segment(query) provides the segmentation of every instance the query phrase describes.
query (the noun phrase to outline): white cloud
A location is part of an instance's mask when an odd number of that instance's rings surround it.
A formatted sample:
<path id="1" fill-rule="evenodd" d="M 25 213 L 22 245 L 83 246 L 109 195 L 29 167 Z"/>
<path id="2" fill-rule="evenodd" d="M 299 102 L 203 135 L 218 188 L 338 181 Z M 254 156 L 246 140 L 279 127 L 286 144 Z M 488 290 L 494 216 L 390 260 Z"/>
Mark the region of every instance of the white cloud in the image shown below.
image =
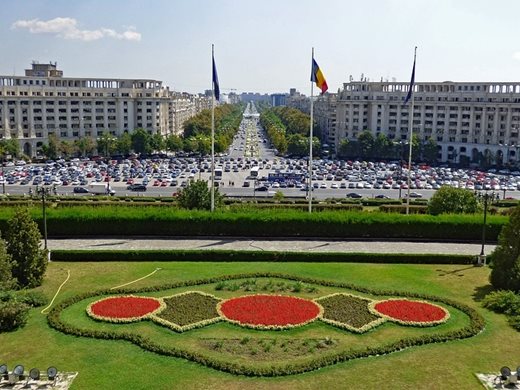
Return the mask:
<path id="1" fill-rule="evenodd" d="M 520 61 L 520 52 L 516 51 L 518 52 L 513 53 L 512 58 L 516 60 Z"/>
<path id="2" fill-rule="evenodd" d="M 53 34 L 64 39 L 88 41 L 93 41 L 105 38 L 112 38 L 121 40 L 136 41 L 141 41 L 141 34 L 132 27 L 128 27 L 126 31 L 119 33 L 112 29 L 106 28 L 102 28 L 95 30 L 82 30 L 77 27 L 78 21 L 73 18 L 63 17 L 58 17 L 47 21 L 43 21 L 38 19 L 26 20 L 19 20 L 13 23 L 11 28 L 16 29 L 25 29 L 34 34 Z"/>

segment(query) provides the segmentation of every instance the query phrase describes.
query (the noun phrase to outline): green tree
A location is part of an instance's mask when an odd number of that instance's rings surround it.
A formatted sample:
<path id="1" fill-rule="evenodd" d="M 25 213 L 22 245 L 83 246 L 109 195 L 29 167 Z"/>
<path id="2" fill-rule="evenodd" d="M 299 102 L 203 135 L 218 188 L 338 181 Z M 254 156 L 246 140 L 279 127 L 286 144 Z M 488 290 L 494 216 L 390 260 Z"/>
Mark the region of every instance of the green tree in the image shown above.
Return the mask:
<path id="1" fill-rule="evenodd" d="M 508 222 L 503 228 L 498 239 L 498 244 L 492 254 L 493 262 L 493 267 L 491 271 L 490 278 L 491 284 L 497 289 L 511 290 L 516 292 L 520 292 L 520 205 L 515 208 L 511 214 Z"/>
<path id="2" fill-rule="evenodd" d="M 412 161 L 416 161 L 414 162 L 420 161 L 422 156 L 421 155 L 422 148 L 421 141 L 418 135 L 417 134 L 413 134 L 412 139 Z"/>
<path id="3" fill-rule="evenodd" d="M 61 140 L 58 145 L 58 152 L 60 156 L 67 158 L 71 157 L 74 153 L 75 148 L 72 142 L 65 140 Z"/>
<path id="4" fill-rule="evenodd" d="M 433 164 L 437 162 L 438 149 L 436 141 L 432 138 L 431 137 L 424 143 L 423 148 L 423 157 L 426 162 L 430 164 Z"/>
<path id="5" fill-rule="evenodd" d="M 273 196 L 273 198 L 276 203 L 280 203 L 284 198 L 284 193 L 281 191 L 276 191 L 276 192 Z"/>
<path id="6" fill-rule="evenodd" d="M 348 156 L 349 148 L 349 140 L 345 138 L 346 139 L 341 140 L 338 149 L 338 155 L 343 158 Z"/>
<path id="7" fill-rule="evenodd" d="M 196 141 L 196 149 L 193 151 L 199 153 L 203 155 L 209 155 L 211 152 L 211 137 L 209 136 L 202 135 L 198 135 L 195 137 Z M 222 140 L 220 136 L 220 134 L 217 139 L 215 141 L 215 148 L 216 152 L 222 152 L 226 149 L 220 149 L 224 147 L 225 146 L 221 144 Z"/>
<path id="8" fill-rule="evenodd" d="M 198 150 L 199 144 L 195 136 L 193 136 L 184 140 L 184 150 L 188 152 L 197 152 Z"/>
<path id="9" fill-rule="evenodd" d="M 92 154 L 95 148 L 95 145 L 91 137 L 82 137 L 74 141 L 74 145 L 76 150 L 78 154 L 79 155 L 83 157 L 89 154 Z"/>
<path id="10" fill-rule="evenodd" d="M 436 215 L 444 213 L 476 213 L 479 209 L 479 205 L 474 194 L 469 190 L 447 186 L 444 186 L 437 190 L 428 203 L 428 212 L 433 215 Z"/>
<path id="11" fill-rule="evenodd" d="M 163 136 L 159 133 L 154 133 L 150 138 L 150 148 L 154 151 L 161 151 L 165 150 L 165 140 Z"/>
<path id="12" fill-rule="evenodd" d="M 15 158 L 19 157 L 20 155 L 20 149 L 19 144 L 17 139 L 10 138 L 12 139 L 4 139 L 0 140 L 0 155 L 5 156 L 10 155 Z"/>
<path id="13" fill-rule="evenodd" d="M 375 141 L 373 135 L 369 130 L 365 130 L 359 135 L 357 140 L 360 151 L 360 157 L 364 159 L 370 159 L 373 157 Z"/>
<path id="14" fill-rule="evenodd" d="M 12 268 L 11 261 L 12 263 L 11 256 L 7 252 L 6 244 L 5 240 L 0 238 L 0 291 L 6 291 L 11 289 L 15 287 L 15 282 L 12 276 Z"/>
<path id="15" fill-rule="evenodd" d="M 107 131 L 100 136 L 97 140 L 96 148 L 98 152 L 98 154 L 102 154 L 103 156 L 108 157 L 116 151 L 117 147 L 117 143 L 118 139 Z"/>
<path id="16" fill-rule="evenodd" d="M 44 155 L 48 157 L 50 159 L 56 159 L 58 155 L 58 139 L 56 135 L 54 134 L 49 134 L 48 139 L 48 143 L 43 145 L 42 147 L 42 151 Z"/>
<path id="17" fill-rule="evenodd" d="M 211 191 L 206 181 L 198 180 L 197 181 L 191 182 L 185 188 L 181 190 L 177 199 L 180 206 L 187 209 L 196 209 L 211 210 Z M 215 188 L 215 207 L 220 207 L 223 203 L 223 197 Z"/>
<path id="18" fill-rule="evenodd" d="M 391 159 L 395 156 L 393 144 L 386 135 L 387 134 L 380 133 L 376 138 L 374 143 L 373 156 L 377 158 L 386 159 Z"/>
<path id="19" fill-rule="evenodd" d="M 132 146 L 133 150 L 137 153 L 143 154 L 144 153 L 150 153 L 151 151 L 150 144 L 150 140 L 151 136 L 144 128 L 139 128 L 134 130 L 135 131 L 131 134 Z"/>
<path id="20" fill-rule="evenodd" d="M 183 148 L 183 140 L 180 136 L 172 134 L 173 135 L 168 136 L 165 141 L 166 145 L 166 149 L 173 152 L 181 151 Z"/>
<path id="21" fill-rule="evenodd" d="M 11 257 L 12 261 L 12 274 L 20 288 L 32 288 L 41 285 L 47 265 L 47 251 L 41 248 L 41 235 L 37 225 L 31 218 L 28 209 L 24 208 L 19 208 L 8 222 L 8 226 L 6 234 L 7 252 Z"/>
<path id="22" fill-rule="evenodd" d="M 301 157 L 309 154 L 308 139 L 300 134 L 291 134 L 287 136 L 287 151 L 288 155 L 297 156 Z"/>
<path id="23" fill-rule="evenodd" d="M 116 145 L 116 150 L 120 153 L 124 155 L 129 155 L 132 149 L 132 140 L 130 135 L 128 132 L 124 132 L 118 139 Z"/>

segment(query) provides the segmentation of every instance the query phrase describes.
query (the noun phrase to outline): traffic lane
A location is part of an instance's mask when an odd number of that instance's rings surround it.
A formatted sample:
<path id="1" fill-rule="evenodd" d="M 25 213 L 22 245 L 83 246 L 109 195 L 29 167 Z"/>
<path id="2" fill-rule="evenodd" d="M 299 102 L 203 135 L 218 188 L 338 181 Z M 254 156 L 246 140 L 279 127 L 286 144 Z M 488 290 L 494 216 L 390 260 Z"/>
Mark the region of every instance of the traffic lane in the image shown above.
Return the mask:
<path id="1" fill-rule="evenodd" d="M 307 197 L 307 191 L 300 188 L 275 188 L 269 187 L 268 191 L 255 191 L 255 180 L 249 179 L 244 179 L 243 175 L 237 173 L 224 178 L 220 182 L 218 189 L 224 194 L 232 196 L 242 196 L 246 197 L 255 195 L 262 196 L 262 192 L 266 196 L 272 196 L 278 191 L 289 197 Z M 399 189 L 345 189 L 319 188 L 313 190 L 313 196 L 318 199 L 335 198 L 345 198 L 348 193 L 355 193 L 360 195 L 364 198 L 374 198 L 378 195 L 385 195 L 392 199 L 399 199 Z M 118 182 L 110 183 L 112 189 L 116 192 L 115 196 L 170 196 L 180 191 L 183 187 L 169 185 L 165 187 L 148 185 L 146 192 L 136 192 L 128 190 L 126 183 Z M 29 190 L 31 187 L 34 195 L 35 191 L 35 187 L 33 186 L 14 184 L 6 184 L 6 194 L 15 195 L 29 195 Z M 73 186 L 56 186 L 57 195 L 68 195 L 83 196 L 92 194 L 73 194 Z M 421 194 L 423 199 L 430 199 L 436 191 L 427 189 L 415 189 L 409 191 Z M 506 191 L 506 197 L 510 197 L 514 199 L 520 199 L 520 191 Z M 406 198 L 407 190 L 401 189 L 401 198 Z M 201 175 L 202 180 L 208 180 L 208 173 Z M 501 199 L 503 198 L 503 191 L 494 192 L 499 194 Z M 244 182 L 249 182 L 249 187 L 243 187 Z M 182 181 L 187 181 L 190 179 L 182 179 L 178 181 L 179 185 Z M 47 188 L 52 191 L 52 186 L 43 186 Z M 258 182 L 258 187 L 262 186 L 263 182 Z M 329 183 L 324 180 L 319 183 Z M 88 185 L 82 187 L 88 188 Z"/>

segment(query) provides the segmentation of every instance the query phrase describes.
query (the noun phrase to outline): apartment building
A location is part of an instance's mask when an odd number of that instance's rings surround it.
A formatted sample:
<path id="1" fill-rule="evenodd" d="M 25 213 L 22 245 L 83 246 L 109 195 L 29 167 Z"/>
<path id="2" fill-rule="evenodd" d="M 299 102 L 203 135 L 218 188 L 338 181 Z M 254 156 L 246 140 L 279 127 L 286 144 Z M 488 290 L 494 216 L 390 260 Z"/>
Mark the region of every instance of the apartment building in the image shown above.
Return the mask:
<path id="1" fill-rule="evenodd" d="M 67 78 L 55 63 L 41 64 L 35 62 L 30 69 L 25 70 L 25 76 L 0 76 L 0 138 L 14 138 L 18 140 L 23 153 L 29 156 L 36 156 L 41 146 L 47 143 L 49 135 L 54 134 L 60 139 L 70 141 L 85 137 L 90 137 L 95 140 L 105 132 L 118 136 L 126 132 L 131 132 L 137 128 L 144 128 L 151 134 L 181 134 L 184 121 L 208 105 L 205 98 L 177 95 L 163 85 L 162 81 L 146 79 Z"/>
<path id="2" fill-rule="evenodd" d="M 491 155 L 496 162 L 518 164 L 520 120 L 520 83 L 488 82 L 428 82 L 415 84 L 414 93 L 413 132 L 423 141 L 431 137 L 437 142 L 439 149 L 439 161 L 458 163 L 463 157 L 477 163 L 479 155 Z M 396 142 L 408 140 L 409 124 L 411 113 L 411 101 L 403 105 L 409 86 L 408 82 L 371 82 L 362 81 L 345 83 L 337 96 L 335 117 L 334 144 L 336 149 L 343 138 L 356 139 L 363 130 L 368 129 L 376 136 L 381 132 Z"/>

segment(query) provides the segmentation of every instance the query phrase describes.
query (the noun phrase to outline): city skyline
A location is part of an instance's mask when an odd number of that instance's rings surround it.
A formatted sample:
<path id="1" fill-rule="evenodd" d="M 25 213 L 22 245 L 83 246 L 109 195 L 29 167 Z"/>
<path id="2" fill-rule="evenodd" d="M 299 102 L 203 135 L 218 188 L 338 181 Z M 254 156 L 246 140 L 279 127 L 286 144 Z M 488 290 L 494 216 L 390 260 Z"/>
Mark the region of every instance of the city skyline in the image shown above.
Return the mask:
<path id="1" fill-rule="evenodd" d="M 267 0 L 260 3 L 224 1 L 157 1 L 147 4 L 136 0 L 104 2 L 97 0 L 72 2 L 64 1 L 30 0 L 25 2 L 5 1 L 0 19 L 3 39 L 0 48 L 5 55 L 0 63 L 0 75 L 22 75 L 33 60 L 43 63 L 57 62 L 65 77 L 144 78 L 161 80 L 173 90 L 199 93 L 211 88 L 211 43 L 215 44 L 215 58 L 222 92 L 252 92 L 267 93 L 288 92 L 291 87 L 310 95 L 311 48 L 315 47 L 315 56 L 325 76 L 330 92 L 334 92 L 350 79 L 359 80 L 363 76 L 371 81 L 388 80 L 406 81 L 410 77 L 414 46 L 418 46 L 416 81 L 514 81 L 520 79 L 520 46 L 514 39 L 520 27 L 516 25 L 516 15 L 520 13 L 520 3 L 507 0 L 496 1 L 493 8 L 485 1 L 460 1 L 440 0 L 435 2 L 404 0 L 367 1 L 362 4 L 352 1 L 327 0 L 318 3 L 306 0 L 279 2 Z"/>

